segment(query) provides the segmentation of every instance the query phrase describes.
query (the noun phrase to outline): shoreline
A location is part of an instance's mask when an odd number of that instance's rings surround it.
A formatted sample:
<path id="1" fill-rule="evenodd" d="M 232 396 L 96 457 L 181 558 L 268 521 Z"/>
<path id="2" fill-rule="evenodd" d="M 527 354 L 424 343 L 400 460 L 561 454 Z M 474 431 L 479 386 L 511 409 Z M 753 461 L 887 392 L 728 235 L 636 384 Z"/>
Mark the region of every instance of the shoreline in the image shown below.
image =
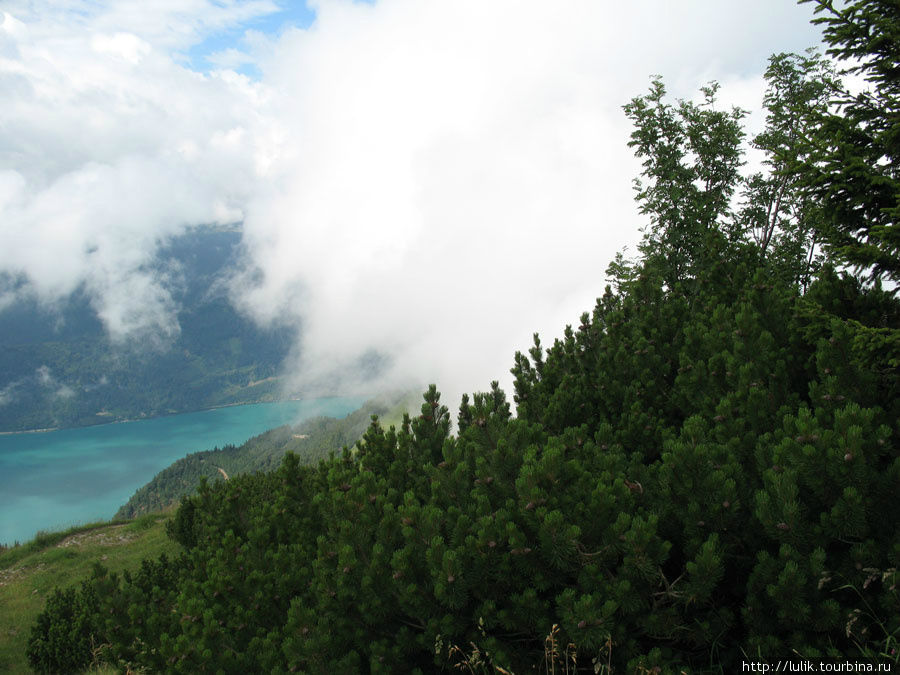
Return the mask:
<path id="1" fill-rule="evenodd" d="M 50 428 L 29 429 L 25 430 L 9 431 L 0 431 L 0 435 L 11 435 L 22 434 L 43 433 L 61 430 L 61 427 L 48 427 Z M 75 428 L 82 428 L 80 427 L 72 427 Z M 93 425 L 87 425 L 90 426 L 95 426 Z"/>
<path id="2" fill-rule="evenodd" d="M 344 398 L 339 394 L 330 394 L 330 395 L 308 398 L 297 396 L 291 396 L 282 398 L 262 399 L 224 404 L 187 410 L 168 412 L 140 417 L 118 419 L 109 421 L 101 421 L 94 424 L 89 424 L 67 427 L 54 427 L 6 431 L 0 431 L 0 436 L 8 436 L 22 434 L 35 434 L 66 430 L 82 429 L 101 426 L 150 420 L 177 415 L 210 411 L 233 407 L 270 403 L 293 402 L 309 400 L 333 398 Z"/>

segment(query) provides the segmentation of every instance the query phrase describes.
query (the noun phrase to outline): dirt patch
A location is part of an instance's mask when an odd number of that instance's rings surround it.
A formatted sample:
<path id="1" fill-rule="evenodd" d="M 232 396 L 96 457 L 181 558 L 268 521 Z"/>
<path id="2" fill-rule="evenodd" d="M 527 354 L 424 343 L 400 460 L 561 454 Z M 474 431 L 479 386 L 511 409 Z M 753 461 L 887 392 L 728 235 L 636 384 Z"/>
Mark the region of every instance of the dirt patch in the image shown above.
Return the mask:
<path id="1" fill-rule="evenodd" d="M 117 525 L 97 531 L 89 531 L 75 534 L 65 538 L 57 546 L 62 548 L 66 548 L 74 546 L 78 547 L 89 545 L 116 546 L 131 541 L 136 538 L 135 534 L 122 531 L 125 525 Z"/>
<path id="2" fill-rule="evenodd" d="M 23 575 L 25 571 L 23 567 L 12 567 L 14 568 L 0 569 L 0 587 L 4 586 L 14 581 Z"/>
<path id="3" fill-rule="evenodd" d="M 46 566 L 44 562 L 40 562 L 35 565 L 19 565 L 4 569 L 0 569 L 0 587 L 7 585 L 33 572 L 38 572 L 43 570 Z"/>

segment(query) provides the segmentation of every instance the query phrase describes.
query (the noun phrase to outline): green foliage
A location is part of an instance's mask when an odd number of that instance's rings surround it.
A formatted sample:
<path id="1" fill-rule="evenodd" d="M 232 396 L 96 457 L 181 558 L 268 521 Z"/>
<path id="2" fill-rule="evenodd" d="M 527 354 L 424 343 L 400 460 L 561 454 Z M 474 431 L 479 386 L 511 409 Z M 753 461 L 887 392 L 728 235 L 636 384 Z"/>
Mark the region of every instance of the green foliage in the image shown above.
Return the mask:
<path id="1" fill-rule="evenodd" d="M 660 78 L 655 78 L 647 96 L 634 99 L 623 108 L 635 127 L 629 145 L 635 149 L 636 156 L 643 159 L 643 178 L 635 181 L 636 197 L 642 212 L 650 217 L 650 226 L 645 233 L 642 250 L 648 266 L 659 261 L 666 271 L 665 281 L 671 286 L 676 279 L 683 282 L 697 275 L 697 269 L 722 246 L 716 240 L 721 234 L 721 221 L 728 213 L 731 198 L 736 189 L 742 162 L 740 144 L 744 134 L 740 122 L 745 112 L 737 108 L 727 112 L 716 110 L 715 101 L 718 85 L 713 83 L 702 89 L 703 101 L 700 105 L 681 99 L 675 107 L 665 102 L 665 88 Z"/>
<path id="2" fill-rule="evenodd" d="M 29 662 L 34 670 L 41 673 L 74 672 L 82 669 L 94 660 L 93 649 L 99 626 L 99 599 L 93 584 L 87 581 L 77 593 L 74 588 L 55 591 L 48 600 L 44 612 L 38 617 L 37 624 L 28 642 L 27 653 Z M 102 575 L 106 571 L 98 566 L 94 575 Z"/>
<path id="3" fill-rule="evenodd" d="M 891 293 L 836 269 L 826 255 L 817 269 L 809 253 L 829 226 L 784 155 L 812 128 L 792 110 L 822 109 L 828 69 L 815 57 L 781 56 L 771 62 L 767 130 L 754 142 L 768 154 L 768 172 L 742 184 L 740 111 L 717 112 L 714 85 L 703 90 L 703 103 L 666 104 L 661 81 L 625 108 L 635 125 L 632 144 L 645 166 L 636 197 L 650 220 L 638 260 L 616 259 L 609 271 L 613 282 L 589 313 L 546 348 L 540 340 L 513 361 L 515 416 L 500 386 L 462 398 L 453 435 L 449 410 L 433 385 L 424 394 L 420 414 L 385 428 L 376 414 L 359 444 L 309 466 L 289 452 L 278 470 L 201 484 L 198 494 L 184 499 L 168 531 L 187 551 L 175 561 L 147 562 L 137 575 L 99 577 L 81 588 L 84 620 L 52 604 L 34 630 L 34 644 L 49 644 L 56 635 L 84 660 L 85 625 L 113 664 L 156 672 L 432 672 L 450 666 L 520 672 L 542 664 L 589 664 L 609 672 L 739 672 L 749 653 L 765 661 L 797 657 L 888 658 L 900 632 L 900 599 L 896 585 L 900 548 L 897 356 L 900 304 Z M 736 214 L 730 205 L 742 186 L 744 205 Z"/>
<path id="4" fill-rule="evenodd" d="M 166 538 L 163 518 L 157 515 L 129 523 L 101 523 L 73 528 L 52 537 L 45 536 L 0 552 L 0 672 L 20 673 L 29 671 L 26 653 L 30 628 L 58 587 L 76 584 L 92 576 L 95 564 L 99 561 L 111 570 L 120 571 L 138 566 L 142 558 L 176 550 L 178 546 Z M 59 641 L 64 634 L 56 630 L 53 640 Z M 92 647 L 99 659 L 98 643 Z M 57 611 L 63 611 L 64 607 L 57 607 Z"/>
<path id="5" fill-rule="evenodd" d="M 862 76 L 868 87 L 856 95 L 837 83 L 831 87 L 830 94 L 836 109 L 799 111 L 809 118 L 810 133 L 800 141 L 796 157 L 790 163 L 790 171 L 798 177 L 807 193 L 822 204 L 824 217 L 820 230 L 831 251 L 841 259 L 876 278 L 900 281 L 900 93 L 900 76 L 897 65 L 900 60 L 900 5 L 890 0 L 855 0 L 838 7 L 830 0 L 800 0 L 813 3 L 817 17 L 814 22 L 822 25 L 828 53 L 843 60 L 847 72 Z"/>
<path id="6" fill-rule="evenodd" d="M 797 162 L 802 140 L 810 135 L 813 125 L 810 118 L 826 111 L 836 80 L 833 68 L 813 50 L 804 55 L 782 54 L 771 56 L 766 74 L 768 85 L 763 104 L 766 111 L 766 128 L 753 139 L 753 146 L 764 152 L 764 164 L 769 173 L 758 172 L 745 179 L 742 192 L 743 204 L 738 218 L 742 227 L 749 232 L 762 258 L 767 260 L 770 271 L 786 281 L 798 283 L 806 290 L 820 262 L 821 255 L 816 255 L 817 238 L 822 238 L 816 227 L 823 215 L 819 204 L 800 189 L 800 180 L 788 170 Z"/>
<path id="7" fill-rule="evenodd" d="M 515 673 L 541 661 L 549 625 L 581 664 L 600 657 L 614 669 L 736 668 L 743 654 L 867 657 L 899 631 L 896 588 L 881 581 L 900 557 L 898 514 L 891 507 L 900 473 L 895 422 L 870 396 L 871 374 L 845 355 L 847 335 L 836 326 L 821 337 L 795 313 L 802 299 L 791 285 L 775 288 L 755 280 L 728 303 L 709 293 L 692 310 L 676 295 L 636 284 L 632 294 L 601 297 L 594 314 L 541 355 L 540 371 L 520 354 L 516 367 L 517 419 L 499 387 L 462 399 L 456 437 L 449 431 L 449 413 L 434 387 L 425 393 L 421 414 L 386 430 L 375 417 L 358 447 L 307 467 L 289 453 L 278 471 L 202 485 L 198 494 L 183 501 L 169 533 L 189 550 L 179 560 L 146 563 L 140 574 L 107 580 L 90 634 L 114 663 L 175 672 L 270 670 L 424 672 L 475 658 L 458 645 L 477 645 L 479 658 Z M 84 644 L 85 622 L 50 605 L 35 631 L 35 645 L 49 642 L 51 628 Z M 93 589 L 88 583 L 71 605 L 90 607 Z M 815 282 L 809 295 L 825 293 Z"/>

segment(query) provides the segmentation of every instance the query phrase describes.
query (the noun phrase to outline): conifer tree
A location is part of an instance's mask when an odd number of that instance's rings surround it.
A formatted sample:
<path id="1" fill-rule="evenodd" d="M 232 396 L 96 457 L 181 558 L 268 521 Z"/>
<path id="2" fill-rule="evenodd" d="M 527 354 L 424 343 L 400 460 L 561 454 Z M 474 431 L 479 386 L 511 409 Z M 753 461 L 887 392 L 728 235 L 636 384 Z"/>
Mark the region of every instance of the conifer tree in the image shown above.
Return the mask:
<path id="1" fill-rule="evenodd" d="M 814 5 L 815 23 L 822 26 L 829 54 L 842 60 L 846 72 L 862 76 L 868 87 L 856 95 L 840 85 L 830 91 L 837 110 L 811 111 L 810 134 L 803 141 L 791 169 L 801 180 L 806 191 L 823 204 L 825 218 L 819 227 L 829 247 L 841 259 L 876 278 L 882 277 L 897 282 L 900 278 L 900 114 L 900 8 L 893 0 L 856 0 L 837 7 L 831 0 L 799 0 Z"/>

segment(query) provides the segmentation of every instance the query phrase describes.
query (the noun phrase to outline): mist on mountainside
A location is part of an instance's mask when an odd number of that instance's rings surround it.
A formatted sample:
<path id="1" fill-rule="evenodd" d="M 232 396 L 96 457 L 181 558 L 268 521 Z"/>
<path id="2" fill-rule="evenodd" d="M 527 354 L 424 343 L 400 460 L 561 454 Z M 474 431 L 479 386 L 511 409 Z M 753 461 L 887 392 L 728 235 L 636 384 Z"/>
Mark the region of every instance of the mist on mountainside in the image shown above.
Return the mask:
<path id="1" fill-rule="evenodd" d="M 17 300 L 0 312 L 0 431 L 79 426 L 174 413 L 242 402 L 268 400 L 283 396 L 280 376 L 282 362 L 291 349 L 297 327 L 288 323 L 261 328 L 235 310 L 227 297 L 226 279 L 237 259 L 240 231 L 200 229 L 170 240 L 156 259 L 153 272 L 162 282 L 173 312 L 167 331 L 154 331 L 125 342 L 114 340 L 103 326 L 89 293 L 83 288 L 49 307 L 30 296 Z"/>

